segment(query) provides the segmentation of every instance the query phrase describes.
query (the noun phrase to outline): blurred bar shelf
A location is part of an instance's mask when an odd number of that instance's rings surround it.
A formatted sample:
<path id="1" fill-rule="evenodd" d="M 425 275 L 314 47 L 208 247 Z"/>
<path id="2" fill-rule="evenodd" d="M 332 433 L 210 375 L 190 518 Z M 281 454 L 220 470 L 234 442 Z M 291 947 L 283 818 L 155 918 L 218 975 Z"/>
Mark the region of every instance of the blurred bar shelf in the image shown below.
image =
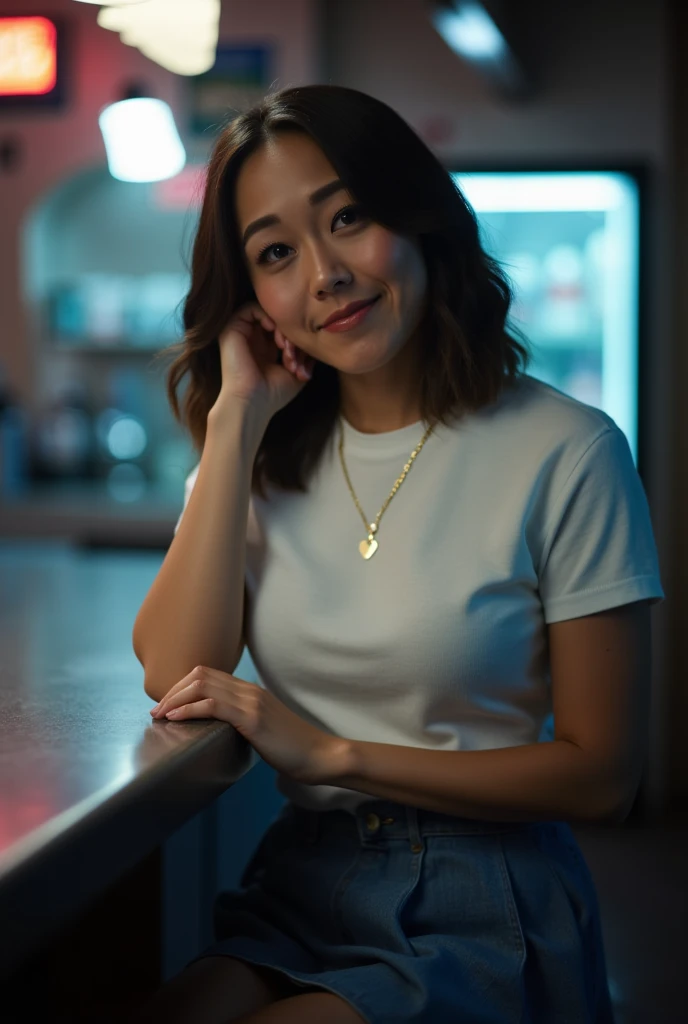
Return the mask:
<path id="1" fill-rule="evenodd" d="M 149 484 L 136 500 L 118 500 L 103 479 L 94 481 L 33 483 L 23 494 L 0 499 L 0 539 L 21 538 L 54 538 L 85 546 L 167 548 L 172 540 L 175 525 L 183 505 L 183 484 L 165 485 Z"/>

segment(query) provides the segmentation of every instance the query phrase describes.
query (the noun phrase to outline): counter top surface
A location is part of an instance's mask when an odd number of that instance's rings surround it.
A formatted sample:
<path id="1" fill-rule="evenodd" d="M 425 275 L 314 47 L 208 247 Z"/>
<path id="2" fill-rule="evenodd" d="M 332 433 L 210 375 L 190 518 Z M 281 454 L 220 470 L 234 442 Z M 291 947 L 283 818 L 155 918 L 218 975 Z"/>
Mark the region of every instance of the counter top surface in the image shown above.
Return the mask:
<path id="1" fill-rule="evenodd" d="M 176 723 L 150 720 L 149 709 L 154 705 L 143 689 L 143 670 L 132 650 L 131 635 L 136 614 L 162 562 L 162 552 L 83 552 L 64 544 L 0 542 L 0 688 L 0 920 L 5 899 L 38 898 L 42 881 L 68 863 L 77 889 L 95 891 L 240 778 L 256 761 L 255 751 L 227 724 L 210 719 Z M 85 881 L 83 858 L 87 858 L 91 883 Z M 101 849 L 93 865 L 95 847 Z"/>

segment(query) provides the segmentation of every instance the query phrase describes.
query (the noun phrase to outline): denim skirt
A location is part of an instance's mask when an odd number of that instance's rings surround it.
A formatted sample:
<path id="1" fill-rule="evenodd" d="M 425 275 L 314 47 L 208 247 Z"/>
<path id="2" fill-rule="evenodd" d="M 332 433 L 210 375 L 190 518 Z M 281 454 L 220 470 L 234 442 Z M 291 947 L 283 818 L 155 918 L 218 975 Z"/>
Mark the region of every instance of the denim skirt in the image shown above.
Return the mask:
<path id="1" fill-rule="evenodd" d="M 214 907 L 215 943 L 197 957 L 225 955 L 275 970 L 299 987 L 294 992 L 329 991 L 347 1001 L 367 1024 L 614 1024 L 595 884 L 569 825 L 563 822 L 492 822 L 450 816 L 376 798 L 362 803 L 353 814 L 345 810 L 311 811 L 287 802 L 260 841 L 240 881 L 241 888 L 219 893 Z"/>

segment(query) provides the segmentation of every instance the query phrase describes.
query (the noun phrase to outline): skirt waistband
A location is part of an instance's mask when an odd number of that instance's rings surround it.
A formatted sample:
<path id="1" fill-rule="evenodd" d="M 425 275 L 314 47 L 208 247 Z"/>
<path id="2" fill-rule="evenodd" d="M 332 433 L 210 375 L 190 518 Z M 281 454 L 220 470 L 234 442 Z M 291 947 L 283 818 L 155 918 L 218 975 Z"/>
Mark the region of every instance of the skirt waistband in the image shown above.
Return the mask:
<path id="1" fill-rule="evenodd" d="M 280 818 L 291 818 L 298 826 L 309 841 L 315 842 L 324 830 L 348 832 L 357 831 L 362 842 L 374 842 L 380 839 L 393 838 L 408 838 L 413 845 L 420 845 L 421 836 L 432 835 L 484 835 L 509 833 L 533 830 L 554 823 L 511 821 L 494 821 L 463 818 L 385 800 L 364 801 L 352 812 L 340 809 L 321 811 L 307 809 L 288 801 L 280 814 Z"/>

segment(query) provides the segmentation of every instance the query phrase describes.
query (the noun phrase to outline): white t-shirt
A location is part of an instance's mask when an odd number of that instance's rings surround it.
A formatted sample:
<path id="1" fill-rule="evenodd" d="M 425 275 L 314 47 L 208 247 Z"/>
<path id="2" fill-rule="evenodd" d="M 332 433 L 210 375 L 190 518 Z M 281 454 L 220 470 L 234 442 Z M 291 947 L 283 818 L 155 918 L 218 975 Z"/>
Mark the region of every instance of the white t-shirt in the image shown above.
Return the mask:
<path id="1" fill-rule="evenodd" d="M 357 740 L 445 750 L 473 750 L 529 744 L 554 738 L 546 624 L 587 615 L 643 599 L 656 603 L 664 598 L 647 498 L 626 438 L 611 416 L 527 375 L 491 405 L 446 428 L 441 423 L 429 437 L 380 520 L 376 554 L 364 561 L 357 547 L 367 534 L 346 483 L 338 455 L 338 427 L 326 448 L 307 494 L 283 492 L 268 485 L 268 502 L 252 494 L 247 525 L 246 574 L 248 597 L 246 643 L 261 684 L 301 717 L 329 733 Z M 424 432 L 423 422 L 382 434 L 362 434 L 344 420 L 344 461 L 367 520 L 372 523 Z M 340 787 L 303 785 L 278 774 L 277 790 L 295 803 L 317 810 L 340 808 L 350 811 L 372 795 Z M 197 466 L 186 481 L 185 508 L 197 475 Z"/>

